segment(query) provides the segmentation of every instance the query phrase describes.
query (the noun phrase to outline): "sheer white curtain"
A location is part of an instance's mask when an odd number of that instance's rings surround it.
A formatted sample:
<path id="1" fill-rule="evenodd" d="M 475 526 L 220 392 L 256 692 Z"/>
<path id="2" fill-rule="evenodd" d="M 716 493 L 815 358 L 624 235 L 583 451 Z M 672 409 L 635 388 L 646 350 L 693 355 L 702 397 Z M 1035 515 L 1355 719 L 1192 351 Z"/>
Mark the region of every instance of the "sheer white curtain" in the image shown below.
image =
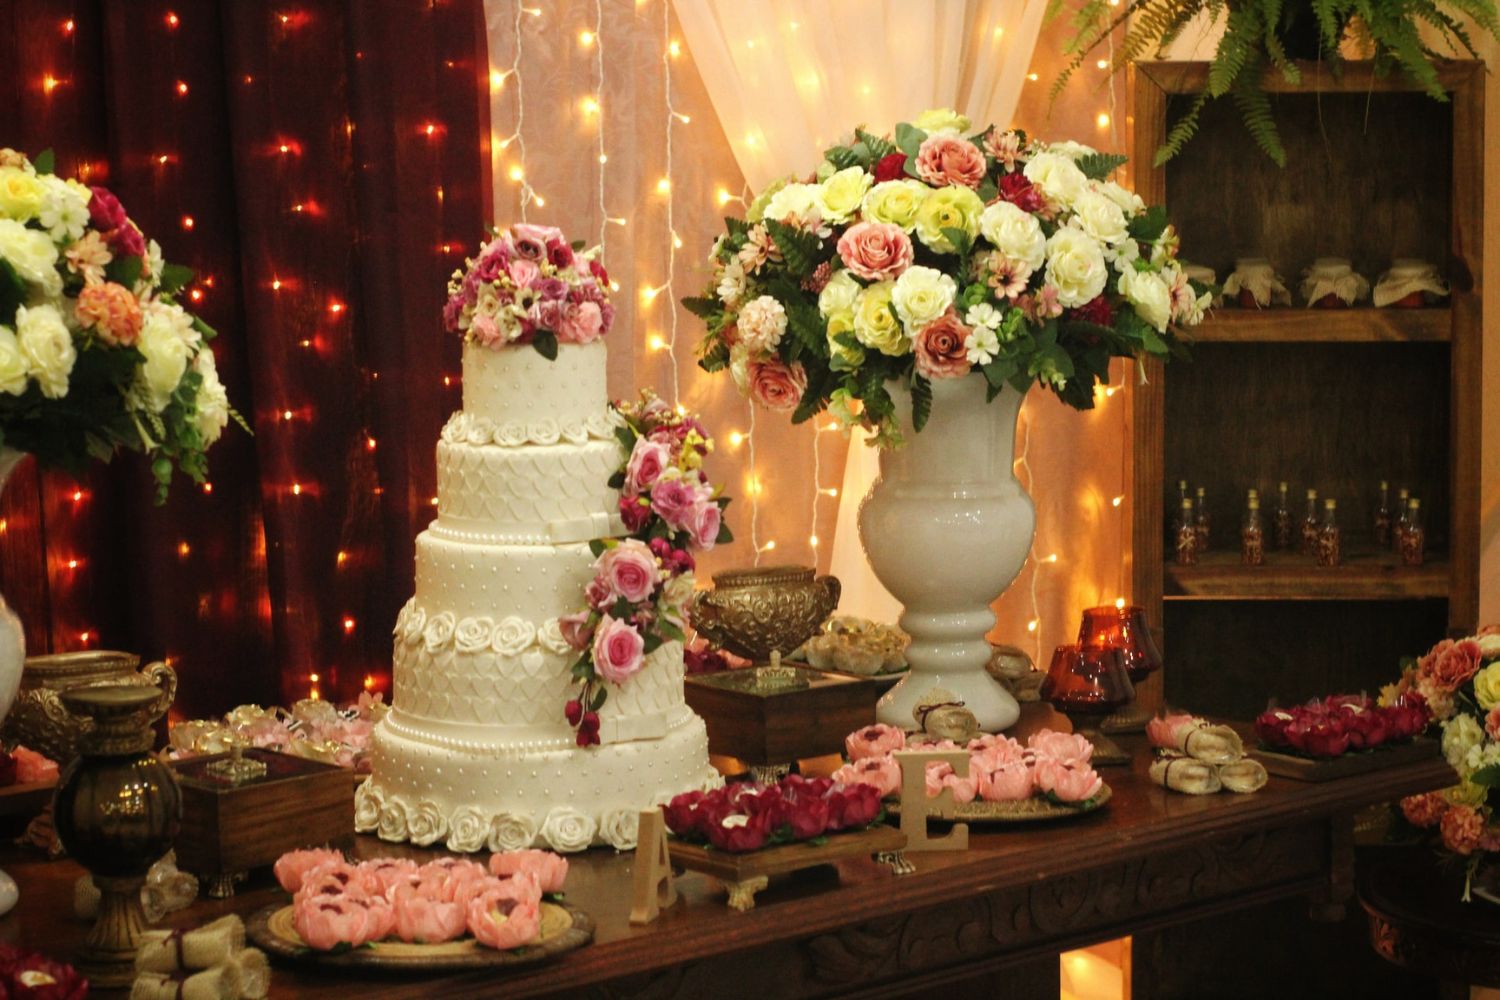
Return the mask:
<path id="1" fill-rule="evenodd" d="M 880 129 L 933 107 L 952 107 L 980 123 L 1009 123 L 1017 105 L 1048 0 L 673 0 L 680 26 L 743 175 L 754 192 L 787 173 L 810 171 L 821 152 L 857 123 Z M 841 611 L 894 622 L 901 608 L 871 574 L 857 538 L 856 509 L 877 472 L 876 454 L 856 434 L 846 462 L 829 570 L 844 583 Z"/>

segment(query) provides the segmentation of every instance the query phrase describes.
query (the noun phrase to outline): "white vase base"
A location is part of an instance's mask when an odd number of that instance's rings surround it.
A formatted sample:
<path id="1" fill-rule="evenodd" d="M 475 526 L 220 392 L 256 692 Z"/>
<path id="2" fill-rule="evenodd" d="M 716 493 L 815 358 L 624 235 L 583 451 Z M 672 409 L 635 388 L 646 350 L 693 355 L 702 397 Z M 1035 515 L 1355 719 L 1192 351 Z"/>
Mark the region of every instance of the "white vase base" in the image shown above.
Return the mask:
<path id="1" fill-rule="evenodd" d="M 914 670 L 881 698 L 877 704 L 877 721 L 908 730 L 917 727 L 912 711 L 928 692 L 936 688 L 952 693 L 974 714 L 981 729 L 988 733 L 997 733 L 1015 724 L 1020 714 L 1019 705 L 1011 694 L 985 671 L 968 670 L 952 672 Z"/>

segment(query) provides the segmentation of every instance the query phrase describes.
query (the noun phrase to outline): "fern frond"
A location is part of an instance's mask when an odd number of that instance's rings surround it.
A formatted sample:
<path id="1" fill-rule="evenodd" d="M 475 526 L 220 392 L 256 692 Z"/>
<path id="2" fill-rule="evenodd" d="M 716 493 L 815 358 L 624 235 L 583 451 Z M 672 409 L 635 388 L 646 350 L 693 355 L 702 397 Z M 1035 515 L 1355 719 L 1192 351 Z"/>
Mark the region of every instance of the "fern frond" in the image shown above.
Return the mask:
<path id="1" fill-rule="evenodd" d="M 1225 31 L 1210 65 L 1208 91 L 1211 97 L 1219 97 L 1227 93 L 1235 86 L 1247 64 L 1255 58 L 1262 32 L 1256 7 L 1241 7 L 1230 11 Z"/>
<path id="2" fill-rule="evenodd" d="M 1159 167 L 1178 154 L 1186 143 L 1196 134 L 1200 114 L 1209 97 L 1206 91 L 1198 94 L 1184 115 L 1173 125 L 1160 148 L 1154 154 L 1154 166 Z"/>
<path id="3" fill-rule="evenodd" d="M 1286 156 L 1272 112 L 1269 98 L 1260 85 L 1259 60 L 1252 60 L 1237 82 L 1232 92 L 1232 98 L 1240 112 L 1245 125 L 1259 148 L 1277 165 L 1284 167 L 1286 163 Z"/>

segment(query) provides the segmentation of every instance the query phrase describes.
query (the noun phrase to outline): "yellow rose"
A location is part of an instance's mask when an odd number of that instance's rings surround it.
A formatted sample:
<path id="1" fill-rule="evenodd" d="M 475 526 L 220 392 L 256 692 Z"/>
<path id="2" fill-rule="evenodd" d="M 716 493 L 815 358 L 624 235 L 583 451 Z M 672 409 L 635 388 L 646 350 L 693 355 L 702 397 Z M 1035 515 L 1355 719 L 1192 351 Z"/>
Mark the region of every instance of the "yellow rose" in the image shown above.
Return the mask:
<path id="1" fill-rule="evenodd" d="M 938 108 L 925 111 L 918 115 L 913 124 L 930 134 L 949 135 L 959 135 L 971 129 L 971 119 L 948 108 Z"/>
<path id="2" fill-rule="evenodd" d="M 963 230 L 972 242 L 979 232 L 979 219 L 985 207 L 983 202 L 973 190 L 963 186 L 953 185 L 933 190 L 918 210 L 915 231 L 921 242 L 931 250 L 941 253 L 953 253 L 955 248 L 942 231 L 945 227 Z"/>
<path id="3" fill-rule="evenodd" d="M 28 228 L 19 222 L 8 218 L 0 218 L 0 257 L 6 260 L 21 279 L 40 286 L 46 296 L 56 296 L 62 292 L 62 280 L 56 269 L 57 247 L 46 233 Z"/>
<path id="4" fill-rule="evenodd" d="M 894 282 L 884 281 L 870 286 L 862 291 L 856 301 L 853 320 L 853 328 L 856 338 L 860 343 L 890 356 L 900 356 L 909 352 L 909 345 L 901 324 L 892 310 L 891 305 Z"/>
<path id="5" fill-rule="evenodd" d="M 1500 662 L 1495 662 L 1480 670 L 1473 679 L 1473 683 L 1476 699 L 1482 709 L 1488 711 L 1500 703 Z"/>
<path id="6" fill-rule="evenodd" d="M 756 196 L 748 207 L 746 214 L 747 221 L 754 223 L 760 222 L 764 217 L 766 207 L 772 197 L 782 188 L 791 182 L 792 178 L 788 176 L 775 180 L 765 189 Z"/>
<path id="7" fill-rule="evenodd" d="M 828 317 L 827 324 L 827 333 L 832 368 L 837 371 L 853 370 L 865 361 L 865 350 L 857 346 L 851 347 L 834 339 L 840 335 L 853 333 L 855 321 L 854 312 L 850 309 L 838 312 Z"/>
<path id="8" fill-rule="evenodd" d="M 909 233 L 914 229 L 919 211 L 933 189 L 914 178 L 881 182 L 875 185 L 865 194 L 861 209 L 864 220 L 897 225 Z"/>
<path id="9" fill-rule="evenodd" d="M 44 203 L 45 193 L 43 185 L 36 177 L 17 167 L 0 167 L 0 215 L 23 222 L 31 221 L 39 214 Z"/>
<path id="10" fill-rule="evenodd" d="M 841 313 L 852 313 L 855 301 L 862 287 L 847 270 L 840 270 L 832 276 L 819 294 L 818 307 L 821 315 L 830 320 L 835 315 Z"/>
<path id="11" fill-rule="evenodd" d="M 896 313 L 905 325 L 908 332 L 914 335 L 917 331 L 938 319 L 953 303 L 957 294 L 957 285 L 952 277 L 934 268 L 919 265 L 910 267 L 895 281 L 892 298 Z"/>
<path id="12" fill-rule="evenodd" d="M 833 173 L 821 186 L 821 203 L 823 220 L 836 224 L 846 222 L 860 206 L 865 195 L 870 189 L 873 178 L 857 165 Z"/>

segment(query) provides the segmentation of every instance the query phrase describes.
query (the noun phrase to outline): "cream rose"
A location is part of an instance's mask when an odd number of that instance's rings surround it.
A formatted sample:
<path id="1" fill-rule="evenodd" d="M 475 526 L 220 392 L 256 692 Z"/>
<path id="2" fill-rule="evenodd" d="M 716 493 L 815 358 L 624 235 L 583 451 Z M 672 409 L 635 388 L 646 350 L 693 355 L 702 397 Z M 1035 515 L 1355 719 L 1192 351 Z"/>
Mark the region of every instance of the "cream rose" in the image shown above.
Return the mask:
<path id="1" fill-rule="evenodd" d="M 1156 273 L 1148 271 L 1136 271 L 1132 266 L 1122 273 L 1117 284 L 1118 290 L 1135 309 L 1138 314 L 1160 332 L 1165 332 L 1171 318 L 1171 290 L 1167 283 Z"/>
<path id="2" fill-rule="evenodd" d="M 0 391 L 12 395 L 20 395 L 25 391 L 27 384 L 27 362 L 21 352 L 17 336 L 11 328 L 0 325 Z"/>
<path id="3" fill-rule="evenodd" d="M 616 809 L 605 812 L 600 818 L 599 836 L 618 851 L 632 850 L 636 847 L 638 838 L 639 811 L 630 809 Z"/>
<path id="4" fill-rule="evenodd" d="M 1070 157 L 1059 153 L 1045 152 L 1030 158 L 1022 172 L 1048 199 L 1068 208 L 1086 188 L 1088 182 L 1087 178 Z"/>
<path id="5" fill-rule="evenodd" d="M 508 616 L 493 627 L 493 633 L 487 637 L 490 646 L 497 654 L 513 656 L 521 654 L 535 641 L 537 633 L 533 624 L 515 616 Z"/>
<path id="6" fill-rule="evenodd" d="M 1074 217 L 1073 222 L 1086 233 L 1101 243 L 1114 245 L 1125 241 L 1129 237 L 1125 216 L 1119 205 L 1105 195 L 1094 190 L 1084 190 L 1073 203 Z"/>
<path id="7" fill-rule="evenodd" d="M 429 618 L 423 631 L 423 640 L 427 650 L 431 652 L 436 652 L 445 646 L 452 640 L 456 626 L 455 618 L 452 612 L 444 611 Z"/>
<path id="8" fill-rule="evenodd" d="M 748 395 L 750 375 L 749 371 L 750 359 L 750 350 L 742 343 L 736 343 L 731 347 L 729 369 L 732 378 L 739 392 L 743 395 Z"/>
<path id="9" fill-rule="evenodd" d="M 537 633 L 536 640 L 541 646 L 549 652 L 560 655 L 569 653 L 571 648 L 564 637 L 558 619 L 554 618 L 547 621 Z"/>
<path id="10" fill-rule="evenodd" d="M 909 335 L 935 321 L 947 311 L 953 303 L 957 293 L 957 285 L 952 277 L 933 268 L 922 266 L 914 266 L 907 269 L 893 284 L 892 301 L 897 314 L 904 324 Z"/>
<path id="11" fill-rule="evenodd" d="M 819 312 L 825 318 L 844 312 L 852 312 L 855 301 L 861 290 L 861 286 L 848 271 L 841 270 L 832 276 L 819 294 L 818 303 Z"/>
<path id="12" fill-rule="evenodd" d="M 1075 161 L 1083 156 L 1093 154 L 1097 152 L 1094 148 L 1071 140 L 1067 140 L 1049 144 L 1046 148 L 1046 152 L 1059 154 Z"/>
<path id="13" fill-rule="evenodd" d="M 859 209 L 863 199 L 873 183 L 873 178 L 860 167 L 853 166 L 834 172 L 820 187 L 820 210 L 823 220 L 837 224 L 845 222 Z"/>
<path id="14" fill-rule="evenodd" d="M 775 351 L 785 333 L 787 325 L 787 315 L 780 301 L 769 295 L 762 295 L 748 303 L 741 311 L 736 323 L 740 341 L 755 355 L 766 355 Z"/>
<path id="15" fill-rule="evenodd" d="M 899 356 L 909 352 L 909 343 L 901 323 L 891 309 L 894 282 L 879 282 L 864 289 L 856 300 L 853 321 L 853 332 L 860 343 L 890 356 Z"/>
<path id="16" fill-rule="evenodd" d="M 538 830 L 535 821 L 530 815 L 516 813 L 502 812 L 493 817 L 490 824 L 486 845 L 490 851 L 498 853 L 530 848 L 536 839 Z"/>
<path id="17" fill-rule="evenodd" d="M 1026 264 L 1033 273 L 1041 267 L 1045 258 L 1046 238 L 1036 217 L 1009 202 L 997 201 L 985 207 L 979 221 L 980 231 L 986 240 L 1009 259 Z"/>
<path id="18" fill-rule="evenodd" d="M 928 109 L 918 115 L 912 124 L 932 135 L 943 135 L 956 136 L 968 131 L 971 127 L 971 119 L 949 108 Z"/>
<path id="19" fill-rule="evenodd" d="M 15 321 L 19 349 L 26 363 L 28 372 L 38 383 L 44 396 L 55 399 L 67 395 L 70 375 L 77 357 L 71 334 L 67 328 L 59 311 L 51 305 L 39 305 L 31 308 L 18 306 Z"/>
<path id="20" fill-rule="evenodd" d="M 202 379 L 197 396 L 195 424 L 205 447 L 212 445 L 219 439 L 230 418 L 230 406 L 226 390 L 218 376 L 214 352 L 207 346 L 203 346 L 195 358 L 194 367 Z"/>
<path id="21" fill-rule="evenodd" d="M 39 285 L 46 296 L 55 297 L 62 292 L 62 280 L 56 269 L 58 253 L 56 246 L 46 233 L 26 228 L 22 223 L 8 218 L 0 218 L 0 258 L 4 259 L 22 280 Z"/>
<path id="22" fill-rule="evenodd" d="M 1444 725 L 1441 741 L 1442 752 L 1448 763 L 1463 776 L 1468 777 L 1463 766 L 1471 748 L 1479 746 L 1484 741 L 1484 731 L 1470 715 L 1460 713 Z"/>
<path id="23" fill-rule="evenodd" d="M 548 813 L 540 831 L 542 837 L 552 849 L 562 853 L 570 853 L 587 849 L 593 841 L 596 830 L 595 820 L 568 806 L 556 806 Z"/>
<path id="24" fill-rule="evenodd" d="M 1145 209 L 1145 204 L 1139 195 L 1117 183 L 1110 181 L 1097 181 L 1092 183 L 1091 188 L 1114 202 L 1128 218 L 1141 214 Z"/>
<path id="25" fill-rule="evenodd" d="M 1482 659 L 1489 659 L 1500 658 L 1500 633 L 1490 633 L 1476 637 Z"/>
<path id="26" fill-rule="evenodd" d="M 489 646 L 494 625 L 492 620 L 487 616 L 462 619 L 454 629 L 454 643 L 457 651 L 463 653 L 476 653 L 486 650 Z"/>
<path id="27" fill-rule="evenodd" d="M 45 196 L 45 190 L 41 181 L 35 176 L 18 167 L 6 166 L 0 168 L 0 215 L 22 222 L 32 221 L 40 214 Z"/>
<path id="28" fill-rule="evenodd" d="M 1473 677 L 1473 685 L 1476 699 L 1480 707 L 1487 712 L 1500 703 L 1500 662 L 1493 663 L 1482 669 Z"/>
<path id="29" fill-rule="evenodd" d="M 971 188 L 960 186 L 949 186 L 932 191 L 918 211 L 915 232 L 924 245 L 938 253 L 953 253 L 955 248 L 942 229 L 956 229 L 964 231 L 971 241 L 979 232 L 979 219 L 985 204 Z"/>
<path id="30" fill-rule="evenodd" d="M 453 813 L 449 821 L 449 830 L 446 846 L 449 850 L 461 853 L 474 853 L 485 847 L 490 827 L 489 821 L 474 806 L 460 806 Z"/>
<path id="31" fill-rule="evenodd" d="M 776 221 L 785 221 L 789 219 L 806 219 L 815 213 L 822 214 L 821 185 L 800 183 L 790 183 L 781 188 L 770 198 L 765 207 L 764 218 Z"/>
<path id="32" fill-rule="evenodd" d="M 404 621 L 397 621 L 401 639 L 408 644 L 414 645 L 422 641 L 426 623 L 426 615 L 423 609 L 416 605 L 414 597 L 408 603 L 404 612 L 405 616 Z"/>
<path id="33" fill-rule="evenodd" d="M 407 819 L 408 837 L 413 844 L 419 846 L 428 846 L 444 839 L 448 832 L 448 821 L 434 802 L 424 800 L 408 812 Z"/>
<path id="34" fill-rule="evenodd" d="M 928 185 L 914 179 L 901 179 L 876 183 L 864 197 L 861 207 L 862 216 L 866 221 L 883 222 L 900 226 L 908 233 L 914 229 L 920 209 L 932 192 Z"/>
<path id="35" fill-rule="evenodd" d="M 355 816 L 354 823 L 356 832 L 367 833 L 376 831 L 379 827 L 383 801 L 383 797 L 373 785 L 372 780 L 367 778 L 356 791 L 355 800 Z"/>
<path id="36" fill-rule="evenodd" d="M 155 414 L 162 412 L 169 403 L 187 368 L 191 353 L 191 345 L 178 335 L 176 325 L 166 311 L 169 307 L 154 304 L 146 310 L 141 332 L 135 346 L 146 358 L 137 377 L 137 384 L 147 404 Z"/>
<path id="37" fill-rule="evenodd" d="M 1093 239 L 1079 230 L 1065 227 L 1054 233 L 1047 243 L 1046 279 L 1058 289 L 1058 301 L 1064 308 L 1080 307 L 1098 296 L 1105 286 L 1108 275 L 1108 269 L 1100 245 Z"/>
<path id="38" fill-rule="evenodd" d="M 408 826 L 405 808 L 398 798 L 383 803 L 380 808 L 376 831 L 379 839 L 391 842 L 401 842 L 406 840 L 408 835 Z"/>

